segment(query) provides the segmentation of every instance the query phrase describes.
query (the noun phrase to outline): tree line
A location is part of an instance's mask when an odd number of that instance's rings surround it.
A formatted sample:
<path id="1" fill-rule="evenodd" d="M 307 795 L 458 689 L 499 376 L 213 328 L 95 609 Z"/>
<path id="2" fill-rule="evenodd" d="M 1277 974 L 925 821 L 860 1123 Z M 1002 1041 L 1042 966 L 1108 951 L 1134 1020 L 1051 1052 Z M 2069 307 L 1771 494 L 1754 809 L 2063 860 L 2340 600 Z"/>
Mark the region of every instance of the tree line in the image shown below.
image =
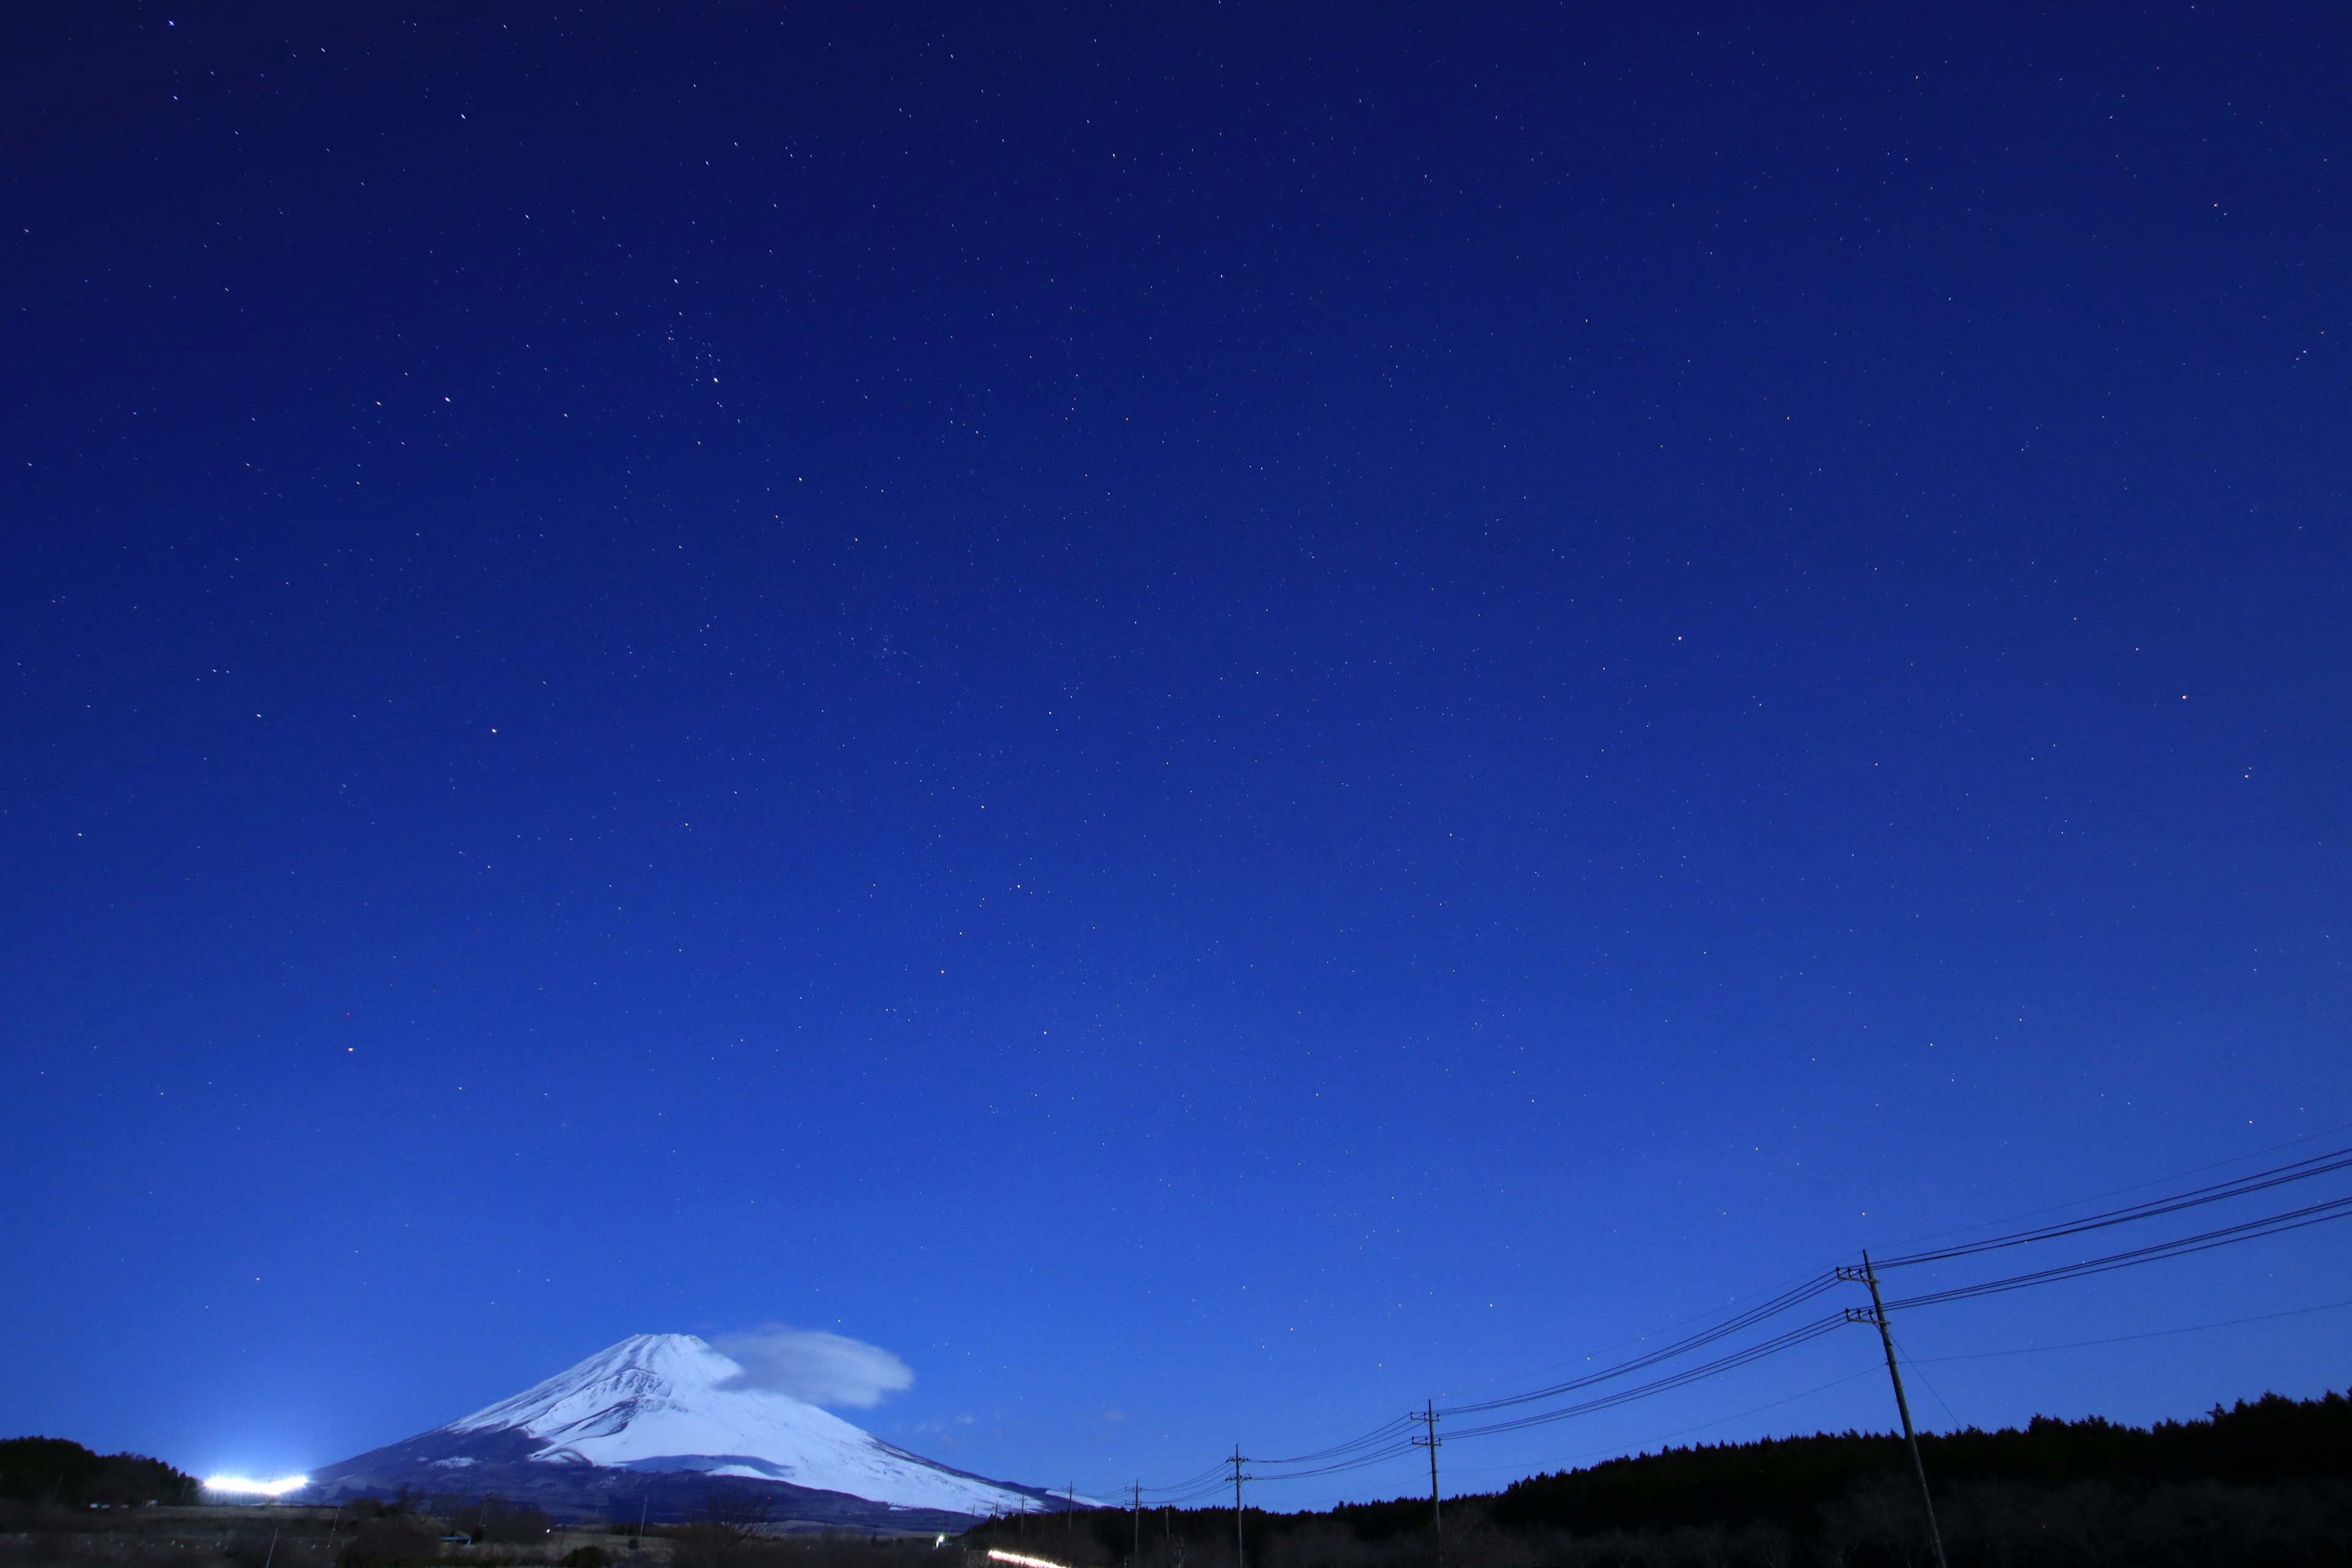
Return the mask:
<path id="1" fill-rule="evenodd" d="M 2019 1428 L 1923 1436 L 1920 1441 L 1952 1568 L 2095 1568 L 2109 1563 L 2207 1568 L 2271 1568 L 2352 1563 L 2352 1399 L 2334 1392 L 2303 1402 L 2270 1394 L 2189 1419 L 2134 1427 L 2095 1417 L 2068 1421 L 2040 1417 Z M 1445 1500 L 1443 1568 L 1923 1568 L 1931 1557 L 1908 1455 L 1899 1436 L 1849 1432 L 1732 1444 L 1689 1446 L 1522 1479 L 1496 1492 Z M 1150 1510 L 1139 1519 L 1119 1509 L 987 1521 L 965 1537 L 974 1548 L 1002 1547 L 1078 1568 L 1236 1568 L 1233 1509 Z M 1249 1509 L 1242 1523 L 1249 1568 L 1436 1568 L 1430 1500 L 1423 1496 L 1283 1515 Z"/>
<path id="2" fill-rule="evenodd" d="M 161 1460 L 129 1452 L 103 1456 L 72 1440 L 42 1436 L 26 1436 L 0 1440 L 0 1499 L 17 1503 L 76 1508 L 124 1506 L 149 1503 L 184 1505 L 199 1500 L 201 1482 Z"/>

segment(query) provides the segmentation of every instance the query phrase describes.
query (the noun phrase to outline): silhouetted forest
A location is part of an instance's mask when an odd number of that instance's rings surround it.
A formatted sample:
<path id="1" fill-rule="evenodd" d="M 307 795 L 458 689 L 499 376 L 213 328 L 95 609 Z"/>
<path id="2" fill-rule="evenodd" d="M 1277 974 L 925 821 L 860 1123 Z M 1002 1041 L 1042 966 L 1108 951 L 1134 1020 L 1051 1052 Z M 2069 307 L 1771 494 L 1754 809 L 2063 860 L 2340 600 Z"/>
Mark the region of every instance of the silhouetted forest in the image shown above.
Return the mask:
<path id="1" fill-rule="evenodd" d="M 2105 1563 L 2240 1568 L 2352 1563 L 2352 1400 L 2333 1393 L 2309 1402 L 2268 1395 L 2193 1419 L 2136 1429 L 2095 1417 L 2071 1422 L 2039 1417 L 2022 1428 L 1923 1436 L 1923 1454 L 1952 1568 L 2101 1568 Z M 1444 1568 L 1923 1568 L 1932 1561 L 1916 1479 L 1899 1436 L 1853 1433 L 1678 1448 L 1525 1479 L 1496 1494 L 1446 1499 Z M 965 1539 L 1087 1568 L 1110 1568 L 1141 1553 L 1131 1568 L 1234 1568 L 1234 1514 L 1227 1510 L 1149 1510 L 1139 1521 L 1122 1510 L 990 1521 Z M 1245 1513 L 1247 1568 L 1433 1568 L 1437 1560 L 1427 1497 L 1295 1514 Z"/>
<path id="2" fill-rule="evenodd" d="M 76 1507 L 147 1503 L 185 1504 L 196 1501 L 201 1483 L 161 1460 L 128 1453 L 102 1456 L 71 1440 L 39 1436 L 0 1439 L 0 1498 L 16 1502 Z"/>
<path id="3" fill-rule="evenodd" d="M 2319 1400 L 2298 1402 L 2273 1395 L 2212 1411 L 2205 1418 L 2136 1429 L 2095 1416 L 2070 1423 L 2038 1416 L 2024 1428 L 1921 1436 L 1922 1458 L 1937 1488 L 1992 1484 L 2047 1491 L 2091 1482 L 2128 1489 L 2214 1482 L 2241 1485 L 2305 1479 L 2352 1480 L 2352 1402 L 2332 1392 Z M 1497 1524 L 1557 1528 L 1587 1532 L 1768 1521 L 1795 1531 L 1824 1508 L 1881 1476 L 1911 1477 L 1909 1458 L 1899 1436 L 1849 1433 L 1675 1449 L 1517 1481 L 1492 1500 Z"/>

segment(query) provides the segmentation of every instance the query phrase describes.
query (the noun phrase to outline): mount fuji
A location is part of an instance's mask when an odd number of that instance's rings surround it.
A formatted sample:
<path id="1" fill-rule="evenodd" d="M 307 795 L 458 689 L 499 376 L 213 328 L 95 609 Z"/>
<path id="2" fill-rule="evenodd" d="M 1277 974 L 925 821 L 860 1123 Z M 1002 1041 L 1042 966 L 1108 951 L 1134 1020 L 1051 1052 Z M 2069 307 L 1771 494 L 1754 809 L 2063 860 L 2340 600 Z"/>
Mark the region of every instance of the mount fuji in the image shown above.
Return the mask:
<path id="1" fill-rule="evenodd" d="M 1061 1505 L 1064 1500 L 1041 1489 L 986 1479 L 902 1450 L 808 1403 L 748 1384 L 744 1367 L 695 1335 L 634 1335 L 529 1390 L 417 1436 L 313 1471 L 308 1496 L 329 1501 L 359 1495 L 389 1495 L 404 1486 L 429 1492 L 491 1493 L 562 1516 L 646 1514 L 654 1520 L 675 1520 L 715 1500 L 766 1499 L 778 1519 L 852 1527 L 915 1530 L 960 1529 L 978 1515 Z"/>

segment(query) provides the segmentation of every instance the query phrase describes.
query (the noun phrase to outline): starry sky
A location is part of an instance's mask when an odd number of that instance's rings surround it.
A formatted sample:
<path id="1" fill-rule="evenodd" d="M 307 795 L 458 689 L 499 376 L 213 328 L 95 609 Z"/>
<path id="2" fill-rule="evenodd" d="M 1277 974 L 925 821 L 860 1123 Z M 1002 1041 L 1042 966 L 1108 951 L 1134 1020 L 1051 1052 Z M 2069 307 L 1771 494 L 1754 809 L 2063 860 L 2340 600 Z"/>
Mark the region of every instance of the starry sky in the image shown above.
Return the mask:
<path id="1" fill-rule="evenodd" d="M 177 5 L 21 8 L 5 26 L 0 262 L 0 1049 L 7 1067 L 4 1424 L 213 1469 L 285 1472 L 390 1442 L 506 1395 L 632 1332 L 831 1331 L 901 1357 L 914 1382 L 852 1419 L 969 1470 L 1096 1491 L 1192 1474 L 1235 1442 L 1292 1451 L 1464 1390 L 1507 1391 L 1874 1247 L 2334 1147 L 2352 1120 L 2352 643 L 2347 643 L 2352 20 L 2326 4 L 1951 8 L 1419 5 Z M 2342 1388 L 2352 1254 L 2326 1229 L 1902 1320 L 1926 1426 L 2189 1415 L 2231 1397 Z M 1648 1445 L 1893 1423 L 1874 1338 L 1861 1330 L 1661 1400 L 1444 1452 L 1452 1490 Z M 1254 1498 L 1279 1508 L 1413 1490 L 1411 1459 Z"/>

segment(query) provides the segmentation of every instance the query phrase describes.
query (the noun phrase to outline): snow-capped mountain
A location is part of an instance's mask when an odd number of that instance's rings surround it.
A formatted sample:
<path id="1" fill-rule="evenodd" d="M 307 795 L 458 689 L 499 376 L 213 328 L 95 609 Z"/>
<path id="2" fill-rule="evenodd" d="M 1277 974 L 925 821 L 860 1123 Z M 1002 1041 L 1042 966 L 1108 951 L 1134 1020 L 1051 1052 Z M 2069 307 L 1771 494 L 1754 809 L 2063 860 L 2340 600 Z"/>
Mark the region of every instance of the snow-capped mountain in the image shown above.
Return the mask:
<path id="1" fill-rule="evenodd" d="M 960 1472 L 890 1445 L 814 1405 L 748 1384 L 743 1367 L 695 1335 L 635 1335 L 520 1394 L 415 1437 L 313 1472 L 310 1493 L 328 1500 L 362 1493 L 387 1495 L 404 1485 L 429 1492 L 495 1493 L 560 1513 L 633 1513 L 644 1505 L 654 1519 L 673 1518 L 705 1502 L 713 1491 L 770 1498 L 779 1518 L 923 1529 L 959 1524 L 975 1515 L 1053 1505 L 1052 1493 Z"/>

